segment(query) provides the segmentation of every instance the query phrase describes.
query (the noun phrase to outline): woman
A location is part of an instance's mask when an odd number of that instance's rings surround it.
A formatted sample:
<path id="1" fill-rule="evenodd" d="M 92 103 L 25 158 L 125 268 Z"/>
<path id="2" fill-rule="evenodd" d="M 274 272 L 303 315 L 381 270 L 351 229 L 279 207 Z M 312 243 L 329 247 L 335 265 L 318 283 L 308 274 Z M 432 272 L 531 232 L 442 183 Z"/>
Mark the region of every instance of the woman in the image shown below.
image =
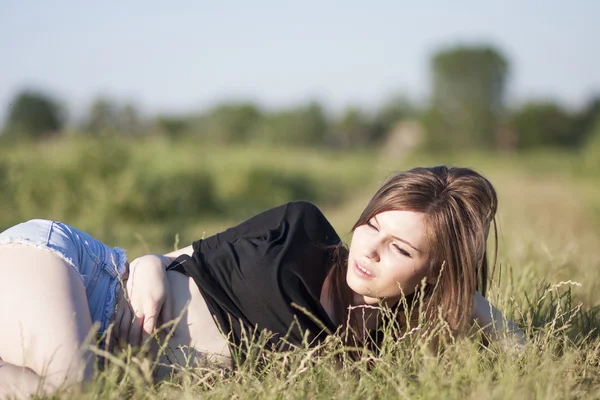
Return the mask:
<path id="1" fill-rule="evenodd" d="M 44 243 L 11 238 L 10 229 L 0 236 L 0 280 L 2 287 L 0 319 L 12 323 L 12 330 L 0 333 L 0 356 L 4 361 L 4 368 L 0 368 L 0 388 L 3 375 L 24 381 L 22 386 L 39 384 L 41 374 L 46 376 L 50 386 L 90 376 L 94 358 L 87 352 L 80 350 L 93 321 L 100 323 L 100 331 L 106 329 L 119 276 L 127 278 L 125 297 L 122 290 L 115 318 L 116 335 L 136 346 L 157 326 L 180 314 L 180 320 L 168 335 L 171 352 L 160 359 L 164 363 L 196 363 L 210 357 L 229 365 L 232 357 L 243 359 L 245 335 L 265 330 L 269 331 L 269 342 L 282 348 L 317 343 L 328 334 L 347 324 L 353 340 L 363 342 L 382 319 L 379 308 L 359 306 L 381 304 L 396 310 L 404 296 L 413 296 L 426 312 L 424 330 L 434 328 L 441 311 L 447 330 L 438 337 L 463 335 L 475 319 L 491 333 L 513 327 L 504 327 L 501 314 L 483 299 L 487 278 L 486 240 L 497 208 L 496 192 L 489 181 L 471 169 L 442 167 L 418 168 L 393 176 L 375 194 L 354 226 L 351 246 L 347 249 L 322 213 L 311 203 L 293 202 L 264 212 L 237 226 L 166 256 L 147 255 L 133 261 L 126 276 L 122 252 L 109 248 L 71 227 L 61 226 L 71 237 L 71 242 L 57 246 L 51 240 Z M 401 310 L 400 327 L 418 317 L 415 311 Z M 24 293 L 45 293 L 44 304 L 33 302 Z M 88 259 L 105 266 L 100 274 L 87 266 Z M 18 305 L 22 299 L 26 305 L 15 309 L 6 308 L 8 300 Z M 62 362 L 54 363 L 48 356 L 58 351 Z M 53 328 L 61 332 L 59 341 L 47 330 Z M 101 282 L 103 293 L 90 281 Z M 13 350 L 23 342 L 23 351 Z M 43 308 L 44 318 L 36 319 Z M 19 326 L 25 339 L 21 343 Z M 177 350 L 181 345 L 190 351 Z M 82 377 L 74 372 L 84 370 Z"/>

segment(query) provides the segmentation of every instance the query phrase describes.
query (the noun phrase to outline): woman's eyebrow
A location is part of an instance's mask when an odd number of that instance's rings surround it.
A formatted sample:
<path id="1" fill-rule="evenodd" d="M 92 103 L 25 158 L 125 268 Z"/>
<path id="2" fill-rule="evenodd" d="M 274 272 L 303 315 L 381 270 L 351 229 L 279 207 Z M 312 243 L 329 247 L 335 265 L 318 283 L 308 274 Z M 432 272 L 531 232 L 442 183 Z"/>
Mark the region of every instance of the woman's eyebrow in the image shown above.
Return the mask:
<path id="1" fill-rule="evenodd" d="M 420 253 L 424 253 L 419 249 L 417 248 L 408 241 L 404 239 L 394 235 L 389 235 L 391 236 L 397 240 L 402 242 Z M 380 227 L 380 224 L 376 217 L 374 217 L 375 220 Z"/>

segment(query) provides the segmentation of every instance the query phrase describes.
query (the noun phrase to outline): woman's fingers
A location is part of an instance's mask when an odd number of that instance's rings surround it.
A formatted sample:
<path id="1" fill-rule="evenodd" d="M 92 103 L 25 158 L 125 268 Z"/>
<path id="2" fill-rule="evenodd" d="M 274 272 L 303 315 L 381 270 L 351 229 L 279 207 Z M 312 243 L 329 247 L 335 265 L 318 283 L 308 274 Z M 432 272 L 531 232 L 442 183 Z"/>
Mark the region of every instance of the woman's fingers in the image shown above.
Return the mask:
<path id="1" fill-rule="evenodd" d="M 144 314 L 135 315 L 128 306 L 128 304 L 124 304 L 123 307 L 118 307 L 120 308 L 115 319 L 115 329 L 118 340 L 122 344 L 129 344 L 133 347 L 138 347 L 142 345 L 143 334 Z"/>
<path id="2" fill-rule="evenodd" d="M 122 317 L 118 324 L 117 330 L 120 341 L 128 341 L 129 337 L 129 330 L 131 326 L 132 320 L 132 314 L 127 304 L 123 309 Z"/>
<path id="3" fill-rule="evenodd" d="M 132 261 L 129 267 L 129 278 L 126 283 L 127 305 L 128 310 L 123 310 L 123 315 L 119 322 L 119 337 L 127 341 L 134 347 L 141 346 L 146 340 L 158 328 L 159 320 L 164 317 L 169 321 L 172 317 L 172 304 L 164 301 L 169 298 L 169 286 L 162 258 L 154 255 L 147 255 Z M 166 313 L 161 314 L 166 307 Z"/>
<path id="4" fill-rule="evenodd" d="M 138 314 L 134 316 L 129 332 L 129 343 L 134 347 L 138 347 L 142 345 L 142 332 L 144 321 L 144 316 L 142 313 L 138 313 Z"/>
<path id="5" fill-rule="evenodd" d="M 152 333 L 156 327 L 156 317 L 158 313 L 158 310 L 160 310 L 160 306 L 155 305 L 146 316 L 144 320 L 143 331 L 144 339 L 145 339 L 152 334 Z"/>
<path id="6" fill-rule="evenodd" d="M 125 317 L 124 315 L 125 311 L 129 307 L 123 291 L 120 291 L 118 297 L 117 304 L 117 308 L 113 322 L 113 326 L 112 330 L 115 342 L 120 342 L 124 339 L 121 335 L 121 323 Z"/>
<path id="7" fill-rule="evenodd" d="M 115 316 L 113 320 L 113 326 L 112 330 L 113 334 L 118 336 L 119 332 L 119 327 L 121 319 L 122 321 L 123 315 L 123 305 L 119 304 L 115 314 Z"/>
<path id="8" fill-rule="evenodd" d="M 172 298 L 169 292 L 165 297 L 164 303 L 160 312 L 160 321 L 164 324 L 169 324 L 167 331 L 171 331 L 174 327 L 171 325 L 174 318 L 174 307 Z"/>

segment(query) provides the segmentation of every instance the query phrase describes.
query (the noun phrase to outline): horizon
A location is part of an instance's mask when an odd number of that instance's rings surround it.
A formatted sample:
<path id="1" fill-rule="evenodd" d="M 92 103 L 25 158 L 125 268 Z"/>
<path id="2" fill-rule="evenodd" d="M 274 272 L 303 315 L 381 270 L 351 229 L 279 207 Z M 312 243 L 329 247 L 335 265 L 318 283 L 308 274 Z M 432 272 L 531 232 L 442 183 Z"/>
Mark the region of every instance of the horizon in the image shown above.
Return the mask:
<path id="1" fill-rule="evenodd" d="M 600 28 L 593 20 L 600 12 L 600 3 L 582 0 L 566 5 L 555 1 L 541 7 L 512 0 L 500 4 L 484 5 L 470 0 L 446 9 L 440 0 L 408 5 L 385 2 L 376 7 L 354 2 L 345 3 L 343 7 L 315 2 L 285 5 L 267 0 L 250 5 L 238 5 L 234 2 L 201 5 L 188 1 L 185 8 L 154 2 L 134 1 L 116 6 L 106 4 L 82 5 L 72 0 L 33 5 L 14 1 L 0 5 L 0 43 L 8 61 L 0 64 L 0 122 L 4 122 L 9 103 L 19 89 L 26 87 L 41 89 L 65 103 L 70 122 L 80 119 L 94 99 L 102 97 L 135 104 L 143 115 L 197 112 L 226 101 L 251 101 L 268 110 L 281 109 L 314 100 L 320 102 L 327 112 L 337 112 L 351 106 L 372 110 L 398 94 L 422 105 L 430 94 L 429 59 L 435 51 L 458 44 L 490 45 L 503 53 L 511 65 L 506 87 L 506 103 L 513 106 L 531 100 L 553 100 L 570 109 L 579 108 L 600 92 L 600 55 L 598 51 Z"/>

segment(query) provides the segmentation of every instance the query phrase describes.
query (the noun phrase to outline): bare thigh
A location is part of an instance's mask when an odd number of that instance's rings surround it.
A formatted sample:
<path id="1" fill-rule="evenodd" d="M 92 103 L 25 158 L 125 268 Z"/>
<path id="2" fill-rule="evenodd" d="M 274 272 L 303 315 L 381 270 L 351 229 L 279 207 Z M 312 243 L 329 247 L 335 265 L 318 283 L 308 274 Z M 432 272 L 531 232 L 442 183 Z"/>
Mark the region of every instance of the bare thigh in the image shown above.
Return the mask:
<path id="1" fill-rule="evenodd" d="M 0 245 L 0 319 L 2 326 L 0 333 L 0 358 L 13 365 L 26 367 L 41 376 L 45 376 L 48 383 L 55 387 L 66 381 L 72 382 L 92 376 L 94 359 L 89 351 L 85 349 L 85 341 L 92 327 L 92 323 L 84 286 L 77 272 L 61 258 L 47 250 L 19 244 Z"/>
<path id="2" fill-rule="evenodd" d="M 6 363 L 0 359 L 0 399 L 13 399 L 30 398 L 34 395 L 41 395 L 45 394 L 43 390 L 44 388 L 39 376 L 28 368 L 22 366 L 18 367 L 11 364 Z"/>

